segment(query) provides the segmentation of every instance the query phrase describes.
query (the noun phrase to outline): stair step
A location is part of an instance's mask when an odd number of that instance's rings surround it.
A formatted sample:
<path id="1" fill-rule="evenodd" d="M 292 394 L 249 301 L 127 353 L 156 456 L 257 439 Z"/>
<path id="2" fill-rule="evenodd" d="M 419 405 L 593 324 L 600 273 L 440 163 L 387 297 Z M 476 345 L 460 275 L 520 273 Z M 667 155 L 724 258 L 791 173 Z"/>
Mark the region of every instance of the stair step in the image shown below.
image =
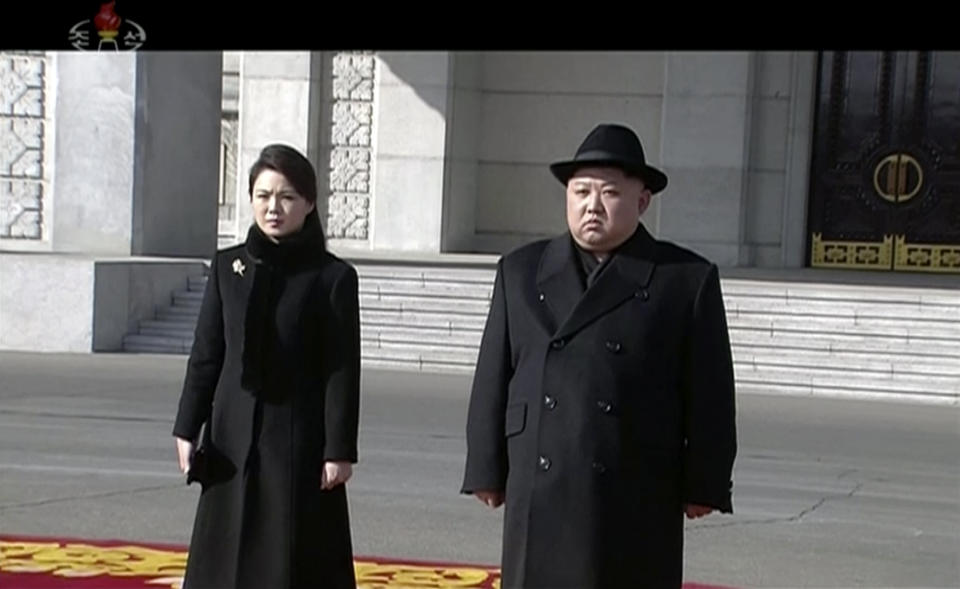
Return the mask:
<path id="1" fill-rule="evenodd" d="M 906 375 L 939 377 L 960 380 L 960 362 L 945 362 L 941 359 L 889 357 L 881 357 L 870 353 L 852 352 L 821 352 L 801 349 L 769 348 L 731 344 L 734 359 L 737 364 L 754 365 L 758 367 L 773 365 L 784 366 L 815 366 L 856 371 L 861 374 L 883 376 L 899 374 Z"/>
<path id="2" fill-rule="evenodd" d="M 189 353 L 193 343 L 193 338 L 189 338 L 135 334 L 124 336 L 123 343 L 124 350 L 133 351 L 135 348 L 141 351 L 148 348 L 152 350 L 166 350 L 172 353 Z"/>
<path id="3" fill-rule="evenodd" d="M 199 316 L 199 308 L 186 307 L 181 306 L 161 308 L 157 312 L 157 319 L 162 321 L 169 320 L 183 322 L 189 322 L 196 323 Z"/>
<path id="4" fill-rule="evenodd" d="M 956 322 L 960 323 L 960 305 L 921 305 L 914 303 L 887 303 L 847 301 L 838 302 L 820 298 L 790 299 L 786 300 L 774 298 L 746 296 L 725 296 L 725 306 L 728 314 L 736 315 L 742 312 L 754 312 L 789 315 L 813 315 L 827 317 L 861 317 Z"/>
<path id="5" fill-rule="evenodd" d="M 958 294 L 951 289 L 935 288 L 848 285 L 844 284 L 805 282 L 784 282 L 735 279 L 721 279 L 722 292 L 726 295 L 734 295 L 780 297 L 787 299 L 826 299 L 840 301 L 853 301 L 863 303 L 879 302 L 886 303 L 890 302 L 940 305 L 958 305 Z"/>
<path id="6" fill-rule="evenodd" d="M 446 362 L 429 359 L 423 360 L 397 359 L 373 356 L 374 357 L 362 356 L 362 361 L 365 368 L 388 370 L 398 370 L 445 374 L 471 374 L 474 369 L 473 365 Z"/>
<path id="7" fill-rule="evenodd" d="M 488 301 L 437 298 L 429 297 L 399 297 L 391 295 L 379 296 L 361 293 L 359 299 L 361 309 L 427 312 L 438 313 L 438 312 L 465 315 L 472 315 L 485 317 L 489 309 Z"/>
<path id="8" fill-rule="evenodd" d="M 409 343 L 417 345 L 426 342 L 433 344 L 460 346 L 478 350 L 482 332 L 474 330 L 466 331 L 406 326 L 395 326 L 375 325 L 361 323 L 362 338 L 372 341 L 376 340 L 395 343 Z"/>
<path id="9" fill-rule="evenodd" d="M 167 354 L 182 355 L 189 354 L 189 351 L 184 351 L 178 347 L 177 348 L 166 346 L 155 346 L 140 344 L 125 344 L 122 350 L 126 353 L 160 354 Z"/>
<path id="10" fill-rule="evenodd" d="M 371 277 L 360 274 L 359 279 L 360 290 L 383 291 L 414 294 L 420 293 L 437 294 L 444 296 L 461 296 L 465 298 L 489 298 L 493 288 L 493 281 L 464 281 L 439 278 L 425 278 L 397 279 L 391 278 Z"/>
<path id="11" fill-rule="evenodd" d="M 195 331 L 193 328 L 184 328 L 168 326 L 160 326 L 152 327 L 140 326 L 139 335 L 182 338 L 185 339 L 193 339 Z"/>
<path id="12" fill-rule="evenodd" d="M 415 266 L 411 267 L 365 263 L 356 265 L 360 279 L 395 280 L 410 280 L 414 281 L 431 280 L 445 280 L 453 282 L 460 282 L 492 285 L 495 277 L 496 268 L 482 269 L 474 269 L 455 267 L 433 267 Z"/>
<path id="13" fill-rule="evenodd" d="M 960 360 L 960 340 L 952 341 L 940 338 L 917 339 L 899 336 L 891 337 L 852 333 L 841 333 L 778 331 L 771 332 L 770 328 L 753 328 L 729 327 L 731 342 L 755 347 L 800 349 L 831 352 L 859 352 L 867 354 L 913 357 L 927 357 Z"/>
<path id="14" fill-rule="evenodd" d="M 735 364 L 736 383 L 753 384 L 776 383 L 814 390 L 818 387 L 830 387 L 853 391 L 860 390 L 893 393 L 897 392 L 938 394 L 944 396 L 960 396 L 960 379 L 935 376 L 923 377 L 895 374 L 883 377 L 848 369 L 819 366 L 789 366 L 768 364 L 760 366 L 741 364 Z"/>
<path id="15" fill-rule="evenodd" d="M 898 336 L 893 337 L 870 336 L 854 333 L 819 333 L 807 331 L 789 331 L 778 328 L 772 331 L 769 327 L 747 327 L 729 326 L 730 341 L 735 344 L 774 347 L 792 347 L 847 352 L 856 351 L 866 353 L 928 357 L 960 362 L 960 340 L 953 342 L 936 339 L 923 340 Z"/>
<path id="16" fill-rule="evenodd" d="M 177 319 L 163 320 L 154 319 L 140 321 L 140 328 L 164 328 L 187 329 L 192 332 L 196 326 L 196 321 L 179 320 L 181 316 L 177 316 Z"/>
<path id="17" fill-rule="evenodd" d="M 193 314 L 198 313 L 201 306 L 201 304 L 193 302 L 186 303 L 182 302 L 165 306 L 162 310 L 167 310 L 175 313 L 188 314 Z"/>
<path id="18" fill-rule="evenodd" d="M 738 378 L 737 385 L 737 394 L 769 394 L 830 396 L 848 398 L 859 398 L 875 400 L 893 399 L 902 400 L 910 400 L 916 402 L 958 405 L 958 398 L 957 394 L 947 394 L 925 391 L 921 392 L 897 390 L 877 390 L 829 385 L 820 385 L 813 387 L 807 384 L 791 383 L 787 382 L 742 380 Z"/>
<path id="19" fill-rule="evenodd" d="M 174 293 L 173 296 L 174 305 L 179 304 L 195 305 L 199 306 L 202 301 L 203 296 L 203 292 L 189 291 L 182 290 Z"/>
<path id="20" fill-rule="evenodd" d="M 365 356 L 416 360 L 429 359 L 433 361 L 440 361 L 475 366 L 477 350 L 462 347 L 435 345 L 412 345 L 403 343 L 387 342 L 380 342 L 361 339 L 361 353 Z"/>
<path id="21" fill-rule="evenodd" d="M 839 317 L 826 317 L 811 315 L 791 314 L 747 313 L 743 312 L 739 314 L 728 314 L 727 318 L 729 327 L 746 328 L 765 328 L 775 332 L 779 330 L 790 330 L 796 332 L 840 334 L 853 334 L 900 338 L 939 339 L 954 341 L 960 339 L 960 325 L 949 322 L 924 322 L 899 319 Z"/>
<path id="22" fill-rule="evenodd" d="M 387 309 L 372 309 L 368 307 L 361 307 L 360 312 L 361 323 L 371 325 L 424 327 L 457 331 L 463 330 L 482 331 L 487 317 L 483 314 L 457 314 L 431 311 Z"/>

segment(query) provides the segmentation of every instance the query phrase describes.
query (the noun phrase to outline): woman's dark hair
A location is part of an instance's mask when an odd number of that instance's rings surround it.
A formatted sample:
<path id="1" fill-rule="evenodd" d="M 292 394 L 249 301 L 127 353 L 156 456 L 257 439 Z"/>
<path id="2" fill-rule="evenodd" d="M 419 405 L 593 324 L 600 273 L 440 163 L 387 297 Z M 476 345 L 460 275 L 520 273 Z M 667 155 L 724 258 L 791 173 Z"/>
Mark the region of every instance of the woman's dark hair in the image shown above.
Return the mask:
<path id="1" fill-rule="evenodd" d="M 249 178 L 248 192 L 251 198 L 254 185 L 258 177 L 264 170 L 269 169 L 282 174 L 292 185 L 299 195 L 303 197 L 306 201 L 315 205 L 313 210 L 305 217 L 303 233 L 312 236 L 321 249 L 326 250 L 326 238 L 319 217 L 319 211 L 316 205 L 318 196 L 316 174 L 314 167 L 306 157 L 297 150 L 289 146 L 281 144 L 270 144 L 262 149 L 256 162 L 251 166 Z"/>
<path id="2" fill-rule="evenodd" d="M 285 176 L 299 194 L 307 201 L 315 204 L 317 200 L 317 185 L 316 174 L 313 166 L 306 157 L 297 150 L 289 146 L 281 144 L 271 144 L 263 148 L 257 160 L 251 167 L 249 178 L 248 193 L 252 198 L 252 191 L 257 178 L 265 169 L 273 170 Z"/>

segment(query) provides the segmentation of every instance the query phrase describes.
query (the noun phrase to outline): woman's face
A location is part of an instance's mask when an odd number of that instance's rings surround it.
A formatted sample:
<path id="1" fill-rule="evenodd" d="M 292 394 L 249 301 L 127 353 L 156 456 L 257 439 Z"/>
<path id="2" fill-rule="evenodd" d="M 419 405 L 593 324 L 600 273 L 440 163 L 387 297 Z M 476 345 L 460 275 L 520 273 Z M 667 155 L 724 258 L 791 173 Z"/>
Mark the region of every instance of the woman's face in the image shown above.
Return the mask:
<path id="1" fill-rule="evenodd" d="M 255 221 L 263 233 L 275 240 L 292 234 L 300 230 L 307 215 L 313 211 L 315 206 L 298 193 L 284 175 L 271 169 L 265 169 L 258 175 L 252 191 L 251 200 Z"/>

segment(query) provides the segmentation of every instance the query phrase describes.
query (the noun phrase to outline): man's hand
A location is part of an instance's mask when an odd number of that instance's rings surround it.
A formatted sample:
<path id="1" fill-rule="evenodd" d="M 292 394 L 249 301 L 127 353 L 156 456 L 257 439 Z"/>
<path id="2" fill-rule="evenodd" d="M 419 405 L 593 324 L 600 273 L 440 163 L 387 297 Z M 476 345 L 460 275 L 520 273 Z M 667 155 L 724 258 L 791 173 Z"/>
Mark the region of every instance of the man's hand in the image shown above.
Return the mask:
<path id="1" fill-rule="evenodd" d="M 475 491 L 474 494 L 481 502 L 494 509 L 503 504 L 505 499 L 505 495 L 503 492 L 493 491 Z"/>
<path id="2" fill-rule="evenodd" d="M 180 469 L 185 474 L 188 472 L 192 459 L 194 451 L 194 444 L 190 441 L 176 436 L 176 445 L 178 456 Z"/>
<path id="3" fill-rule="evenodd" d="M 324 463 L 321 475 L 321 489 L 326 490 L 332 489 L 336 486 L 347 482 L 352 475 L 352 465 L 348 462 L 328 461 Z"/>
<path id="4" fill-rule="evenodd" d="M 714 508 L 707 506 L 695 504 L 684 504 L 684 510 L 688 519 L 696 519 L 707 515 L 714 511 Z"/>

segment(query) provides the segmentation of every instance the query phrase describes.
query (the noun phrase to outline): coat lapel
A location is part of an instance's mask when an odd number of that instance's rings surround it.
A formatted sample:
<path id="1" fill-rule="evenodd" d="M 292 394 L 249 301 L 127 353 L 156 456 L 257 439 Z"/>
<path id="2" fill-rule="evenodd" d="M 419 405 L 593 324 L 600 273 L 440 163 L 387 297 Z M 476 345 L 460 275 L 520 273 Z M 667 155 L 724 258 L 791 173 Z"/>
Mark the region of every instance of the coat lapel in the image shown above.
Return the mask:
<path id="1" fill-rule="evenodd" d="M 538 296 L 540 297 L 541 320 L 547 327 L 547 331 L 552 334 L 566 320 L 581 298 L 584 290 L 577 268 L 574 248 L 570 234 L 565 234 L 551 240 L 547 245 L 541 257 L 537 273 Z"/>
<path id="2" fill-rule="evenodd" d="M 641 224 L 634 234 L 616 253 L 610 262 L 610 266 L 603 271 L 592 286 L 584 292 L 575 303 L 572 310 L 560 324 L 559 328 L 554 335 L 555 338 L 564 338 L 573 334 L 622 303 L 632 298 L 648 299 L 649 293 L 647 287 L 652 277 L 655 265 L 653 260 L 656 246 L 655 241 Z M 570 271 L 577 280 L 576 268 L 570 262 Z"/>

